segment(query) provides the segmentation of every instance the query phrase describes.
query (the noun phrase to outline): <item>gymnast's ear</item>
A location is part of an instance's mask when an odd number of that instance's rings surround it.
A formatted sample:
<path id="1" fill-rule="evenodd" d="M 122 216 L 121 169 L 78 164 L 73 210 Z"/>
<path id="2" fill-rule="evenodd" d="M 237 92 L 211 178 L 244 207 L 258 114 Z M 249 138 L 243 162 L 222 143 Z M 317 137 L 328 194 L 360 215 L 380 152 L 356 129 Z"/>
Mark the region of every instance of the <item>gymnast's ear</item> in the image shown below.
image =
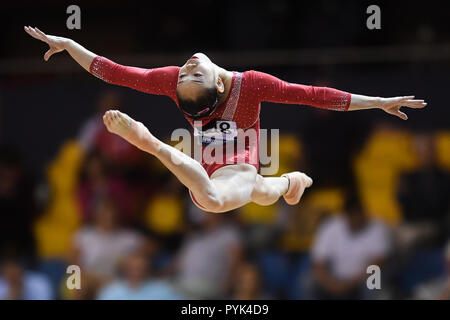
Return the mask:
<path id="1" fill-rule="evenodd" d="M 224 93 L 225 87 L 224 89 L 224 84 L 220 76 L 218 76 L 216 84 L 217 91 L 221 94 Z"/>

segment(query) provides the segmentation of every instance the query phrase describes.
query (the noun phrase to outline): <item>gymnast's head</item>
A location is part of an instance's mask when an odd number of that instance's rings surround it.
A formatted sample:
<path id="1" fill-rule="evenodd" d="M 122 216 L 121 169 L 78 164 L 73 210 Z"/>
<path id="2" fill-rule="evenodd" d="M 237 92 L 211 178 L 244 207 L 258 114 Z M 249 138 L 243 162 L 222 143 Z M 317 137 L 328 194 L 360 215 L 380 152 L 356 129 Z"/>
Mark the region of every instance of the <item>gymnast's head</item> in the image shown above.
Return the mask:
<path id="1" fill-rule="evenodd" d="M 190 57 L 180 69 L 178 77 L 177 90 L 176 92 L 179 106 L 185 114 L 195 119 L 199 119 L 209 116 L 215 109 L 219 102 L 220 96 L 224 91 L 224 83 L 219 75 L 217 66 L 203 53 L 197 53 Z"/>

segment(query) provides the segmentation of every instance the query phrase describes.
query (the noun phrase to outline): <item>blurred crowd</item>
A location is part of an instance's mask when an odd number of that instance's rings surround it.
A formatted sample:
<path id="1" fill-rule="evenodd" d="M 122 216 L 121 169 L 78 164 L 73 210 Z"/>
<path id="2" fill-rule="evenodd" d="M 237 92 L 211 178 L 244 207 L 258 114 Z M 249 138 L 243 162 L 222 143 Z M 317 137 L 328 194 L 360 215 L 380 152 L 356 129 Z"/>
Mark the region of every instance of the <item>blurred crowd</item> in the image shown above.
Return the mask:
<path id="1" fill-rule="evenodd" d="M 0 299 L 450 299 L 450 131 L 409 131 L 382 124 L 376 126 L 351 158 L 348 172 L 342 168 L 346 180 L 331 184 L 317 184 L 307 191 L 298 206 L 290 207 L 281 200 L 272 206 L 264 207 L 252 204 L 225 214 L 204 213 L 192 203 L 184 186 L 154 158 L 141 152 L 116 135 L 108 133 L 103 125 L 101 115 L 112 106 L 121 105 L 116 92 L 105 92 L 99 100 L 98 111 L 81 125 L 78 136 L 62 144 L 58 153 L 45 169 L 45 178 L 35 181 L 25 167 L 22 155 L 13 145 L 2 145 L 0 151 Z M 317 170 L 329 170 L 322 158 L 316 161 L 305 137 L 289 134 L 279 136 L 280 173 L 307 169 L 315 163 Z M 67 288 L 68 265 L 78 265 L 81 271 L 81 289 Z M 369 289 L 367 267 L 377 265 L 381 272 L 381 288 Z"/>

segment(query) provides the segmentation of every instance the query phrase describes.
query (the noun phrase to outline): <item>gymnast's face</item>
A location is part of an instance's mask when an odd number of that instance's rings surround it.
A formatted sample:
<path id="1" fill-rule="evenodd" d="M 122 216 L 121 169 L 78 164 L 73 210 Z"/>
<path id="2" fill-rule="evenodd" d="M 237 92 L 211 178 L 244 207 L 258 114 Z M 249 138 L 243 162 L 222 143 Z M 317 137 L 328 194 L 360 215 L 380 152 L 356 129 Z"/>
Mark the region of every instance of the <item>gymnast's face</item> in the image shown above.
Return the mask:
<path id="1" fill-rule="evenodd" d="M 183 99 L 195 100 L 203 93 L 205 89 L 216 87 L 218 82 L 221 83 L 221 79 L 218 77 L 215 66 L 205 54 L 201 53 L 197 53 L 190 57 L 180 69 L 178 77 L 177 92 Z"/>

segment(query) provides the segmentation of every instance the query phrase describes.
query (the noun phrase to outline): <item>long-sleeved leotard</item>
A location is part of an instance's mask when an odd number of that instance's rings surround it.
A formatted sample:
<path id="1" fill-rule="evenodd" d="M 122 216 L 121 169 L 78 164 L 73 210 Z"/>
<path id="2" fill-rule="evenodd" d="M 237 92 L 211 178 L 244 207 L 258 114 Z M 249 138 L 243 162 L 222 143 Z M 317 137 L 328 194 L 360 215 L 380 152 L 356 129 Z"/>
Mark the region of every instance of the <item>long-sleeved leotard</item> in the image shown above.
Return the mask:
<path id="1" fill-rule="evenodd" d="M 290 83 L 265 73 L 251 70 L 243 73 L 233 71 L 233 76 L 230 91 L 226 100 L 208 117 L 202 120 L 200 127 L 208 128 L 224 121 L 233 127 L 246 131 L 250 129 L 256 130 L 257 144 L 246 141 L 244 150 L 235 152 L 231 155 L 227 155 L 224 149 L 222 163 L 209 163 L 202 158 L 202 164 L 209 175 L 222 166 L 242 162 L 252 164 L 258 169 L 259 158 L 258 154 L 259 136 L 259 124 L 260 104 L 264 101 L 278 103 L 307 105 L 332 110 L 347 111 L 351 101 L 351 93 L 325 87 L 316 87 Z M 166 95 L 173 99 L 178 106 L 176 91 L 178 79 L 179 67 L 173 66 L 150 69 L 131 67 L 120 65 L 98 55 L 93 61 L 90 67 L 90 72 L 101 79 L 109 83 L 128 87 L 151 94 Z M 193 125 L 197 126 L 193 119 L 185 115 L 186 119 Z M 208 143 L 203 140 L 203 150 Z"/>

